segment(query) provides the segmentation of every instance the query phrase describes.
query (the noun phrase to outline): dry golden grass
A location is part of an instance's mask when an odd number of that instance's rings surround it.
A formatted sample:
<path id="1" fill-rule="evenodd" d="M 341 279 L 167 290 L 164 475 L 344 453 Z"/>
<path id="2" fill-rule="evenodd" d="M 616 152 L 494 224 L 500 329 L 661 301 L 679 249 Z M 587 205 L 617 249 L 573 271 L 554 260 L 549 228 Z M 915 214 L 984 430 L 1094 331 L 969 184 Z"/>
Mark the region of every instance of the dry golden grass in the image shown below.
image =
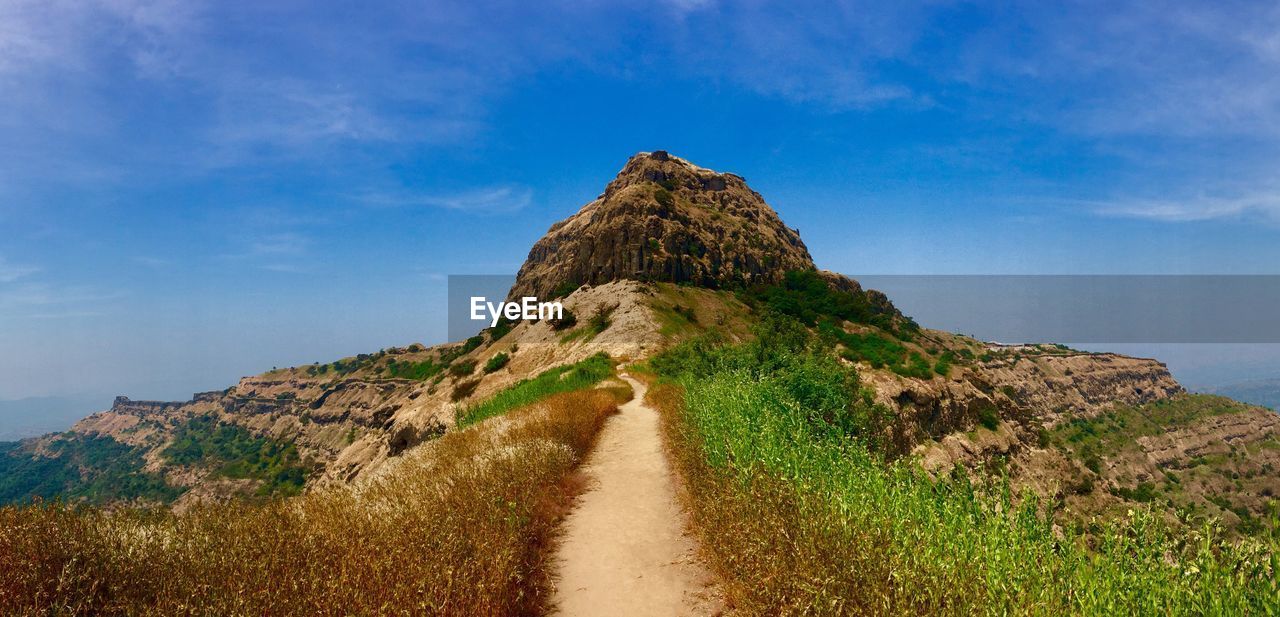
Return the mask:
<path id="1" fill-rule="evenodd" d="M 109 511 L 52 505 L 0 508 L 0 614 L 158 614 L 245 615 L 409 614 L 486 615 L 525 614 L 538 611 L 547 596 L 546 545 L 574 489 L 574 470 L 591 446 L 604 421 L 626 395 L 612 388 L 568 392 L 441 438 L 406 454 L 394 468 L 359 486 L 328 489 L 263 504 L 207 505 L 178 516 L 167 512 Z"/>

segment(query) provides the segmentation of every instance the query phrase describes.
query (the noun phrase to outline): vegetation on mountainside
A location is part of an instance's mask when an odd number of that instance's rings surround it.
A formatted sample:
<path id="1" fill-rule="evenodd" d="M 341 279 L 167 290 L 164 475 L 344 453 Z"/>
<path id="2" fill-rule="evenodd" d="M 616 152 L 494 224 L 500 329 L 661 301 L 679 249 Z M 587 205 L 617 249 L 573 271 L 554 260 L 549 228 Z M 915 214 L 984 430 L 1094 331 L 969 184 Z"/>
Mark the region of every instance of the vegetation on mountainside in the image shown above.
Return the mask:
<path id="1" fill-rule="evenodd" d="M 741 297 L 749 304 L 763 307 L 771 312 L 789 316 L 808 326 L 816 326 L 819 321 L 843 321 L 871 325 L 906 338 L 920 328 L 910 319 L 898 315 L 888 305 L 882 306 L 872 301 L 868 293 L 848 293 L 833 288 L 816 270 L 798 270 L 785 273 L 782 283 L 775 285 L 759 285 L 748 288 L 742 292 Z"/>
<path id="2" fill-rule="evenodd" d="M 196 506 L 181 516 L 159 511 L 74 508 L 59 504 L 0 508 L 0 614 L 170 615 L 175 614 L 317 615 L 339 611 L 350 614 L 511 615 L 536 613 L 549 595 L 550 584 L 543 549 L 574 488 L 569 475 L 590 448 L 603 422 L 623 398 L 614 390 L 595 389 L 554 395 L 536 406 L 511 412 L 502 427 L 486 424 L 448 434 L 407 453 L 382 475 L 364 485 L 323 489 L 292 498 Z"/>
<path id="3" fill-rule="evenodd" d="M 1250 412 L 1251 406 L 1218 396 L 1199 394 L 1182 394 L 1176 397 L 1136 406 L 1120 406 L 1094 417 L 1073 419 L 1046 433 L 1046 442 L 1069 452 L 1092 472 L 1108 480 L 1112 494 L 1125 500 L 1148 503 L 1178 512 L 1183 518 L 1201 523 L 1212 517 L 1219 517 L 1228 530 L 1252 536 L 1267 530 L 1268 500 L 1274 505 L 1276 486 L 1274 456 L 1261 451 L 1269 447 L 1278 448 L 1280 444 L 1275 433 L 1252 436 L 1261 438 L 1244 444 L 1212 440 L 1176 464 L 1163 463 L 1149 476 L 1145 473 L 1138 477 L 1128 470 L 1130 461 L 1146 462 L 1150 458 L 1138 440 L 1145 438 L 1157 438 L 1180 428 L 1197 429 L 1201 422 L 1218 416 Z M 1103 461 L 1119 463 L 1114 469 Z"/>
<path id="4" fill-rule="evenodd" d="M 589 341 L 609 328 L 612 324 L 611 318 L 614 311 L 618 308 L 618 303 L 598 306 L 586 324 L 567 333 L 560 338 L 561 345 L 580 339 L 585 342 Z M 576 323 L 576 318 L 573 318 L 573 323 Z"/>
<path id="5" fill-rule="evenodd" d="M 498 341 L 515 327 L 511 322 L 503 320 L 496 326 L 469 338 L 462 343 L 429 351 L 417 343 L 404 348 L 387 348 L 371 354 L 361 354 L 324 364 L 318 363 L 292 369 L 275 369 L 267 374 L 279 374 L 285 372 L 295 372 L 312 378 L 373 377 L 419 380 L 428 380 L 451 368 L 456 360 L 480 347 L 487 339 L 492 343 Z"/>
<path id="6" fill-rule="evenodd" d="M 434 357 L 422 361 L 416 362 L 406 360 L 402 361 L 393 360 L 388 363 L 386 377 L 391 378 L 398 378 L 424 381 L 439 374 L 448 367 L 435 361 Z"/>
<path id="7" fill-rule="evenodd" d="M 1044 614 L 1187 613 L 1248 614 L 1280 611 L 1276 535 L 1234 544 L 1223 540 L 1211 525 L 1192 532 L 1171 528 L 1144 506 L 1087 534 L 1073 525 L 1059 528 L 1032 495 L 1015 499 L 1005 482 L 974 486 L 962 475 L 934 480 L 909 461 L 889 462 L 879 441 L 886 412 L 869 401 L 853 368 L 836 362 L 831 339 L 813 335 L 798 322 L 772 318 L 761 325 L 756 340 L 732 347 L 698 339 L 678 346 L 650 362 L 666 382 L 649 391 L 664 416 L 664 428 L 692 497 L 690 504 L 696 528 L 717 570 L 724 577 L 732 604 L 746 614 Z"/>
<path id="8" fill-rule="evenodd" d="M 260 496 L 273 495 L 291 495 L 300 493 L 304 486 L 307 472 L 293 443 L 284 440 L 255 436 L 242 426 L 218 422 L 214 416 L 199 416 L 190 420 L 176 431 L 173 442 L 160 454 L 175 465 L 207 468 L 217 475 L 230 478 L 253 479 L 261 481 L 255 493 Z"/>
<path id="9" fill-rule="evenodd" d="M 1139 437 L 1161 434 L 1171 426 L 1185 425 L 1199 419 L 1246 410 L 1248 406 L 1222 397 L 1207 395 L 1184 395 L 1175 398 L 1157 401 L 1140 406 L 1121 406 L 1092 418 L 1076 418 L 1057 427 L 1053 432 L 1054 440 L 1062 444 L 1077 447 L 1080 451 L 1111 455 L 1130 445 Z"/>
<path id="10" fill-rule="evenodd" d="M 864 362 L 877 369 L 887 369 L 904 377 L 926 380 L 938 375 L 948 376 L 953 365 L 974 356 L 968 349 L 962 349 L 962 356 L 957 356 L 956 352 L 917 345 L 920 329 L 915 322 L 898 314 L 890 305 L 873 302 L 868 292 L 853 293 L 836 289 L 815 271 L 795 271 L 787 273 L 779 285 L 759 285 L 743 291 L 740 295 L 747 303 L 766 313 L 788 316 L 809 327 L 816 327 L 817 331 L 839 345 L 839 355 L 851 362 Z M 859 331 L 848 331 L 847 326 L 852 326 Z"/>
<path id="11" fill-rule="evenodd" d="M 554 394 L 592 387 L 601 381 L 614 375 L 614 364 L 606 354 L 600 353 L 574 364 L 561 366 L 550 369 L 533 378 L 522 380 L 492 397 L 477 404 L 457 409 L 456 426 L 463 427 L 517 408 L 529 405 Z"/>
<path id="12" fill-rule="evenodd" d="M 510 355 L 504 352 L 499 352 L 491 357 L 486 362 L 483 369 L 486 374 L 492 373 L 506 366 L 510 360 Z"/>
<path id="13" fill-rule="evenodd" d="M 161 475 L 143 471 L 142 449 L 119 442 L 109 436 L 92 436 L 66 433 L 49 442 L 47 453 L 32 452 L 19 442 L 0 443 L 0 504 L 25 503 L 36 497 L 44 500 L 61 499 L 72 503 L 84 502 L 96 504 L 118 501 L 171 502 L 182 490 L 168 484 Z"/>

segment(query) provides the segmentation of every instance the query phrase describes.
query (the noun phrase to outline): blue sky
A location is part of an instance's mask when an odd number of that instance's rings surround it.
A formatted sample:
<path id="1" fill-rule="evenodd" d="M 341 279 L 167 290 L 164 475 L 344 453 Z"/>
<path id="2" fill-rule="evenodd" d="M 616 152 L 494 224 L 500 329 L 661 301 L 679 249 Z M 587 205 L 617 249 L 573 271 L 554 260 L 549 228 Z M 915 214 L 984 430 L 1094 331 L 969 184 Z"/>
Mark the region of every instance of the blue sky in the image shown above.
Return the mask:
<path id="1" fill-rule="evenodd" d="M 514 272 L 546 227 L 591 200 L 633 152 L 663 148 L 702 165 L 743 175 L 801 234 L 821 267 L 859 273 L 1276 273 L 1280 250 L 1280 9 L 1267 3 L 1089 2 L 1049 3 L 735 3 L 714 1 L 490 3 L 276 3 L 110 0 L 0 0 L 0 399 L 45 395 L 180 397 L 267 369 L 444 337 L 444 274 Z"/>

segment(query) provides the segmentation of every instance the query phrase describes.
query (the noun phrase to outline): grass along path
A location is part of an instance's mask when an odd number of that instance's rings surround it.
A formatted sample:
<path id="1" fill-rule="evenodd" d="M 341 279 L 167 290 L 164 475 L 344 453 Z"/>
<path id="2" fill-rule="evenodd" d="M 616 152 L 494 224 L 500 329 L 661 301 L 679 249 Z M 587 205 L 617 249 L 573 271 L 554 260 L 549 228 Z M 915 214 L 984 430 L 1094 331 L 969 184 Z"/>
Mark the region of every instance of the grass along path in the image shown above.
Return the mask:
<path id="1" fill-rule="evenodd" d="M 675 481 L 660 438 L 658 413 L 644 402 L 645 386 L 624 373 L 621 377 L 635 389 L 635 397 L 620 408 L 620 413 L 607 421 L 596 445 L 581 468 L 591 485 L 565 520 L 553 567 L 558 581 L 551 600 L 557 615 L 709 615 L 719 607 L 712 586 L 714 579 L 697 558 L 696 542 L 686 532 L 686 517 L 677 500 Z"/>

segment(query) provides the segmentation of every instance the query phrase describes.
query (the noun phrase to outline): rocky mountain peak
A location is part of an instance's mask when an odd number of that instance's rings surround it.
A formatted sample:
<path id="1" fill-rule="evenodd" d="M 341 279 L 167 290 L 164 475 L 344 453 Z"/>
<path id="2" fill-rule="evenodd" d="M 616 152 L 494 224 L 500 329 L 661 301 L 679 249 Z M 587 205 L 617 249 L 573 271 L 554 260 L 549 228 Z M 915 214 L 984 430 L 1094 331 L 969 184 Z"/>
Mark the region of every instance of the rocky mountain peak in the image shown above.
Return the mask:
<path id="1" fill-rule="evenodd" d="M 512 290 L 512 296 L 532 295 L 553 298 L 584 284 L 597 284 L 626 279 L 690 283 L 711 288 L 778 281 L 787 271 L 816 269 L 798 231 L 786 226 L 775 211 L 739 176 L 703 168 L 661 150 L 634 154 L 601 195 L 568 218 L 556 224 L 533 246 Z"/>

